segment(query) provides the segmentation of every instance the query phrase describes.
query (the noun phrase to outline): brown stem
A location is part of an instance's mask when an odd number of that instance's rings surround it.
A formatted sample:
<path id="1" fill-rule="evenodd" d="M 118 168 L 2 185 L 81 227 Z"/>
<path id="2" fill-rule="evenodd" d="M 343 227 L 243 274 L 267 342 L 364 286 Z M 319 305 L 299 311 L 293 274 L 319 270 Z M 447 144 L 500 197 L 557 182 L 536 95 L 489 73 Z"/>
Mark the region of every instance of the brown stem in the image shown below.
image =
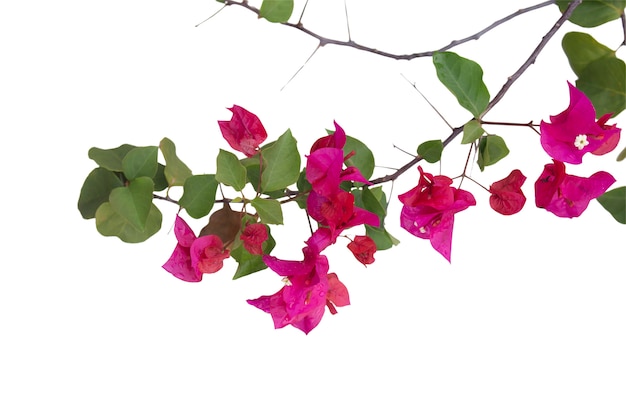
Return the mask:
<path id="1" fill-rule="evenodd" d="M 484 115 L 488 112 L 501 100 L 512 85 L 535 61 L 542 50 L 566 20 L 570 17 L 574 10 L 583 0 L 573 0 L 570 4 L 547 34 L 543 37 L 541 41 L 529 57 L 513 75 L 509 77 L 501 89 L 491 101 L 482 115 Z"/>
<path id="2" fill-rule="evenodd" d="M 529 7 L 521 9 L 495 22 L 481 31 L 462 39 L 453 41 L 446 45 L 436 50 L 404 54 L 396 54 L 380 50 L 360 44 L 351 40 L 345 41 L 324 37 L 304 27 L 301 22 L 295 23 L 285 22 L 280 24 L 296 29 L 318 40 L 319 46 L 332 45 L 344 46 L 385 57 L 400 60 L 412 60 L 418 58 L 431 56 L 436 52 L 445 51 L 472 40 L 476 40 L 486 33 L 500 25 L 522 14 L 553 4 L 555 0 L 549 0 Z M 258 15 L 260 11 L 255 7 L 248 4 L 247 0 L 238 1 L 232 0 L 225 0 L 223 5 L 228 6 L 234 5 L 242 7 Z"/>

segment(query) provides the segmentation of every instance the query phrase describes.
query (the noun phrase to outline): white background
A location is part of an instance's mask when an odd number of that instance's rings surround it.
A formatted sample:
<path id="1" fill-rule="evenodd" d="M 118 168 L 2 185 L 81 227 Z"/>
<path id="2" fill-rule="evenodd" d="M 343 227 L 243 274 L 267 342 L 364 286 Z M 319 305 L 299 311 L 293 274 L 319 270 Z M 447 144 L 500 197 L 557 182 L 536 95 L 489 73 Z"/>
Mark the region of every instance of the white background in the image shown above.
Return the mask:
<path id="1" fill-rule="evenodd" d="M 456 215 L 451 265 L 423 241 L 399 229 L 397 194 L 414 186 L 418 177 L 415 167 L 395 183 L 387 225 L 402 244 L 378 255 L 367 269 L 353 259 L 342 241 L 327 252 L 332 269 L 349 288 L 352 304 L 325 318 L 308 337 L 292 327 L 274 331 L 270 317 L 244 301 L 280 289 L 280 278 L 268 271 L 233 282 L 234 261 L 196 285 L 179 281 L 161 269 L 174 247 L 174 205 L 158 204 L 164 214 L 163 229 L 146 243 L 131 245 L 98 235 L 93 220 L 83 220 L 75 206 L 83 180 L 96 165 L 86 157 L 89 147 L 112 148 L 121 144 L 156 145 L 164 135 L 176 142 L 178 154 L 197 174 L 214 172 L 218 147 L 226 147 L 215 121 L 231 118 L 227 108 L 237 103 L 260 116 L 272 141 L 290 127 L 302 153 L 337 120 L 348 134 L 368 143 L 381 166 L 398 167 L 410 159 L 392 145 L 412 152 L 425 140 L 447 137 L 450 131 L 402 76 L 412 80 L 455 127 L 471 118 L 437 80 L 430 58 L 399 62 L 332 45 L 321 49 L 293 81 L 280 90 L 316 47 L 313 39 L 292 29 L 272 24 L 241 8 L 229 7 L 200 27 L 193 27 L 221 6 L 211 1 L 6 2 L 0 8 L 0 131 L 2 139 L 2 268 L 0 283 L 0 416 L 340 416 L 626 416 L 626 280 L 623 263 L 626 230 L 594 201 L 580 219 L 560 219 L 534 206 L 533 183 L 549 159 L 540 148 L 538 135 L 526 128 L 489 128 L 506 139 L 512 154 L 495 166 L 471 174 L 486 186 L 518 167 L 526 174 L 527 205 L 519 214 L 507 218 L 490 211 L 487 193 L 468 181 L 462 185 L 476 196 L 478 205 Z M 471 34 L 532 1 L 473 2 L 349 1 L 352 39 L 369 46 L 400 53 L 434 50 Z M 486 119 L 518 122 L 539 121 L 564 110 L 569 102 L 566 81 L 576 81 L 559 46 L 565 31 L 584 30 L 568 23 Z M 553 6 L 523 16 L 453 51 L 481 63 L 492 97 L 526 58 L 560 14 Z M 342 1 L 311 0 L 303 23 L 326 36 L 347 39 Z M 285 208 L 285 226 L 271 228 L 278 243 L 274 255 L 297 260 L 308 230 L 302 211 Z M 615 151 L 603 158 L 587 155 L 582 165 L 567 170 L 584 177 L 604 168 L 626 185 L 626 163 L 617 164 Z M 445 154 L 441 172 L 452 177 L 461 173 L 467 149 L 456 141 Z M 618 20 L 590 32 L 601 42 L 616 49 L 623 37 Z M 204 224 L 186 217 L 197 232 Z M 425 169 L 437 173 L 440 166 L 425 164 Z M 624 128 L 626 120 L 622 114 L 616 120 Z"/>

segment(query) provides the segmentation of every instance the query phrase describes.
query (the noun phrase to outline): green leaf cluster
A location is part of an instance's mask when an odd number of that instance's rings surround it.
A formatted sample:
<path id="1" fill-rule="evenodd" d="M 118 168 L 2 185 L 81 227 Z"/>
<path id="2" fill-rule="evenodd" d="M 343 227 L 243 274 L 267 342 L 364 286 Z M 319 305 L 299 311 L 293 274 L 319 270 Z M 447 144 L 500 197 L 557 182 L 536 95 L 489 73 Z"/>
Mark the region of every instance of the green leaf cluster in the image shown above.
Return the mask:
<path id="1" fill-rule="evenodd" d="M 139 147 L 125 144 L 117 148 L 109 149 L 91 148 L 88 153 L 89 157 L 99 165 L 87 177 L 81 189 L 78 202 L 78 208 L 84 219 L 96 218 L 96 229 L 104 236 L 118 236 L 123 242 L 134 243 L 145 241 L 161 228 L 162 214 L 152 202 L 154 190 L 166 188 L 165 168 L 157 162 L 158 150 L 156 146 Z"/>

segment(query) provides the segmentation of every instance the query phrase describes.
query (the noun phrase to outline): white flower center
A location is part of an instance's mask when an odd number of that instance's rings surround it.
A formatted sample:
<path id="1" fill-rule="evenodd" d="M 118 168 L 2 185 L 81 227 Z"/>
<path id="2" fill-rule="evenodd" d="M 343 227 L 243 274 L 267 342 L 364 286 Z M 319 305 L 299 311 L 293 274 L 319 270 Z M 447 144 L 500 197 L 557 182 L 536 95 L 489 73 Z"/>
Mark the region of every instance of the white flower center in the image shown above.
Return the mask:
<path id="1" fill-rule="evenodd" d="M 587 139 L 587 135 L 583 134 L 579 134 L 581 135 L 576 136 L 574 143 L 574 144 L 578 150 L 581 150 L 590 143 L 588 141 Z"/>

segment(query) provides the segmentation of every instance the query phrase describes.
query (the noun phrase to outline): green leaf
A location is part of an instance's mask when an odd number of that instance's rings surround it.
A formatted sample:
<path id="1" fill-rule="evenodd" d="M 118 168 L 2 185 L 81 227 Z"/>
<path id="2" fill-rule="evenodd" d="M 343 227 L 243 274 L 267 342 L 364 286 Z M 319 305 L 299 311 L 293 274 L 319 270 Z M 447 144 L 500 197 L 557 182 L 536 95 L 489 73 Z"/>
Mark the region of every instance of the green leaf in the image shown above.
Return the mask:
<path id="1" fill-rule="evenodd" d="M 96 162 L 100 167 L 108 169 L 109 171 L 118 172 L 123 172 L 123 167 L 122 162 L 127 153 L 131 150 L 135 148 L 135 146 L 127 144 L 123 144 L 117 148 L 111 149 L 104 149 L 93 147 L 88 151 L 88 157 Z"/>
<path id="2" fill-rule="evenodd" d="M 306 168 L 303 168 L 300 174 L 296 184 L 298 192 L 302 194 L 295 198 L 295 200 L 298 205 L 301 209 L 306 209 L 307 205 L 306 203 L 308 196 L 306 193 L 312 190 L 312 186 L 306 177 Z"/>
<path id="3" fill-rule="evenodd" d="M 153 176 L 154 188 L 155 191 L 161 191 L 167 188 L 169 185 L 165 176 L 165 166 L 159 163 L 157 169 L 155 176 Z"/>
<path id="4" fill-rule="evenodd" d="M 472 120 L 464 125 L 463 132 L 463 136 L 461 144 L 465 144 L 472 143 L 477 139 L 481 137 L 485 132 L 480 123 L 476 120 Z"/>
<path id="5" fill-rule="evenodd" d="M 474 117 L 479 118 L 488 105 L 490 96 L 487 88 L 482 79 L 483 73 L 482 68 L 475 62 L 460 56 L 452 52 L 435 52 L 433 55 L 433 62 L 435 66 L 437 75 L 439 79 L 457 99 L 460 105 L 471 112 Z"/>
<path id="6" fill-rule="evenodd" d="M 130 181 L 127 187 L 119 187 L 112 190 L 109 197 L 110 207 L 118 214 L 136 229 L 144 232 L 147 219 L 151 208 L 153 195 L 154 185 L 152 179 L 147 177 L 140 177 Z"/>
<path id="7" fill-rule="evenodd" d="M 569 32 L 563 37 L 562 44 L 563 49 L 569 61 L 571 68 L 578 77 L 582 72 L 591 62 L 607 56 L 615 56 L 614 51 L 598 42 L 590 35 L 586 33 L 576 32 Z"/>
<path id="8" fill-rule="evenodd" d="M 294 5 L 293 0 L 263 0 L 259 12 L 259 17 L 264 18 L 269 21 L 275 23 L 283 23 L 288 21 L 293 11 Z"/>
<path id="9" fill-rule="evenodd" d="M 83 218 L 88 219 L 94 218 L 98 207 L 109 200 L 109 196 L 112 190 L 118 187 L 125 186 L 118 176 L 112 172 L 104 168 L 98 167 L 91 171 L 85 180 L 81 189 L 78 204 L 78 208 Z"/>
<path id="10" fill-rule="evenodd" d="M 246 168 L 246 173 L 247 181 L 251 184 L 255 191 L 260 192 L 259 185 L 260 187 L 260 167 L 259 156 L 252 157 L 246 158 L 240 160 L 240 163 Z"/>
<path id="11" fill-rule="evenodd" d="M 354 151 L 355 153 L 352 157 L 345 161 L 345 165 L 349 167 L 353 166 L 359 169 L 360 173 L 367 179 L 370 179 L 373 173 L 375 165 L 374 155 L 370 149 L 362 142 L 357 139 L 350 136 L 346 136 L 346 143 L 344 146 L 344 156 L 347 156 L 350 152 Z"/>
<path id="12" fill-rule="evenodd" d="M 442 153 L 443 149 L 443 142 L 440 140 L 430 140 L 423 143 L 419 145 L 417 149 L 417 153 L 425 160 L 430 163 L 438 162 L 441 158 Z"/>
<path id="13" fill-rule="evenodd" d="M 626 0 L 584 0 L 573 12 L 569 21 L 583 27 L 595 27 L 619 18 L 623 12 L 626 5 Z M 557 0 L 556 3 L 562 13 L 565 11 L 571 0 Z"/>
<path id="14" fill-rule="evenodd" d="M 508 155 L 509 151 L 504 140 L 500 136 L 492 135 L 483 136 L 479 141 L 478 158 L 477 162 L 482 172 L 485 167 L 494 164 Z"/>
<path id="15" fill-rule="evenodd" d="M 188 177 L 183 186 L 183 194 L 179 201 L 180 206 L 184 208 L 190 216 L 197 219 L 206 216 L 211 210 L 215 202 L 215 196 L 218 184 L 213 174 L 203 174 Z"/>
<path id="16" fill-rule="evenodd" d="M 596 111 L 596 115 L 599 117 L 607 113 L 613 113 L 613 117 L 623 111 L 626 106 L 626 64 L 621 60 L 613 56 L 607 56 L 589 63 L 582 72 L 575 85 L 588 96 L 592 102 Z"/>
<path id="17" fill-rule="evenodd" d="M 370 237 L 375 243 L 378 250 L 386 250 L 400 243 L 400 241 L 394 237 L 383 227 L 378 228 L 367 225 L 365 225 L 366 235 Z"/>
<path id="18" fill-rule="evenodd" d="M 626 148 L 624 148 L 619 154 L 616 160 L 618 161 L 618 162 L 623 160 L 626 159 Z"/>
<path id="19" fill-rule="evenodd" d="M 234 154 L 224 150 L 220 149 L 217 159 L 217 163 L 216 180 L 221 183 L 231 186 L 237 191 L 241 191 L 245 186 L 247 177 L 246 174 L 246 169 Z"/>
<path id="20" fill-rule="evenodd" d="M 152 178 L 156 174 L 158 166 L 157 160 L 158 152 L 158 148 L 155 146 L 148 146 L 146 147 L 137 147 L 129 151 L 123 159 L 122 162 L 123 172 L 126 177 L 130 180 L 140 177 L 145 177 Z"/>
<path id="21" fill-rule="evenodd" d="M 361 196 L 362 208 L 363 208 L 379 216 L 380 225 L 383 225 L 386 215 L 386 198 L 381 186 L 373 188 L 365 187 L 362 189 Z"/>
<path id="22" fill-rule="evenodd" d="M 281 205 L 277 200 L 268 199 L 264 199 L 257 197 L 251 201 L 251 205 L 254 207 L 258 214 L 262 223 L 267 224 L 283 224 L 283 215 Z"/>
<path id="23" fill-rule="evenodd" d="M 176 154 L 176 149 L 174 144 L 169 138 L 163 138 L 160 143 L 159 147 L 163 155 L 166 162 L 165 172 L 165 176 L 170 186 L 182 186 L 185 182 L 186 179 L 192 175 L 192 171 L 188 167 L 188 166 L 181 161 Z"/>
<path id="24" fill-rule="evenodd" d="M 293 137 L 290 130 L 287 130 L 279 139 L 262 151 L 263 163 L 261 179 L 261 188 L 263 193 L 284 189 L 296 182 L 300 173 L 300 155 L 297 146 L 297 142 Z"/>
<path id="25" fill-rule="evenodd" d="M 238 262 L 238 266 L 233 278 L 233 280 L 262 270 L 267 268 L 267 266 L 263 261 L 263 256 L 250 254 L 241 244 L 231 251 L 231 256 Z M 270 232 L 269 227 L 268 228 L 268 239 L 262 244 L 263 254 L 269 254 L 275 246 L 275 241 Z"/>
<path id="26" fill-rule="evenodd" d="M 620 187 L 607 192 L 597 198 L 598 201 L 619 223 L 626 224 L 626 186 L 624 187 Z"/>
<path id="27" fill-rule="evenodd" d="M 148 215 L 145 222 L 145 226 L 142 230 L 138 229 L 124 217 L 114 210 L 111 204 L 107 202 L 102 204 L 98 209 L 96 213 L 96 227 L 99 233 L 105 236 L 116 236 L 126 243 L 138 243 L 146 240 L 160 230 L 162 221 L 162 214 L 154 204 L 151 204 Z"/>

